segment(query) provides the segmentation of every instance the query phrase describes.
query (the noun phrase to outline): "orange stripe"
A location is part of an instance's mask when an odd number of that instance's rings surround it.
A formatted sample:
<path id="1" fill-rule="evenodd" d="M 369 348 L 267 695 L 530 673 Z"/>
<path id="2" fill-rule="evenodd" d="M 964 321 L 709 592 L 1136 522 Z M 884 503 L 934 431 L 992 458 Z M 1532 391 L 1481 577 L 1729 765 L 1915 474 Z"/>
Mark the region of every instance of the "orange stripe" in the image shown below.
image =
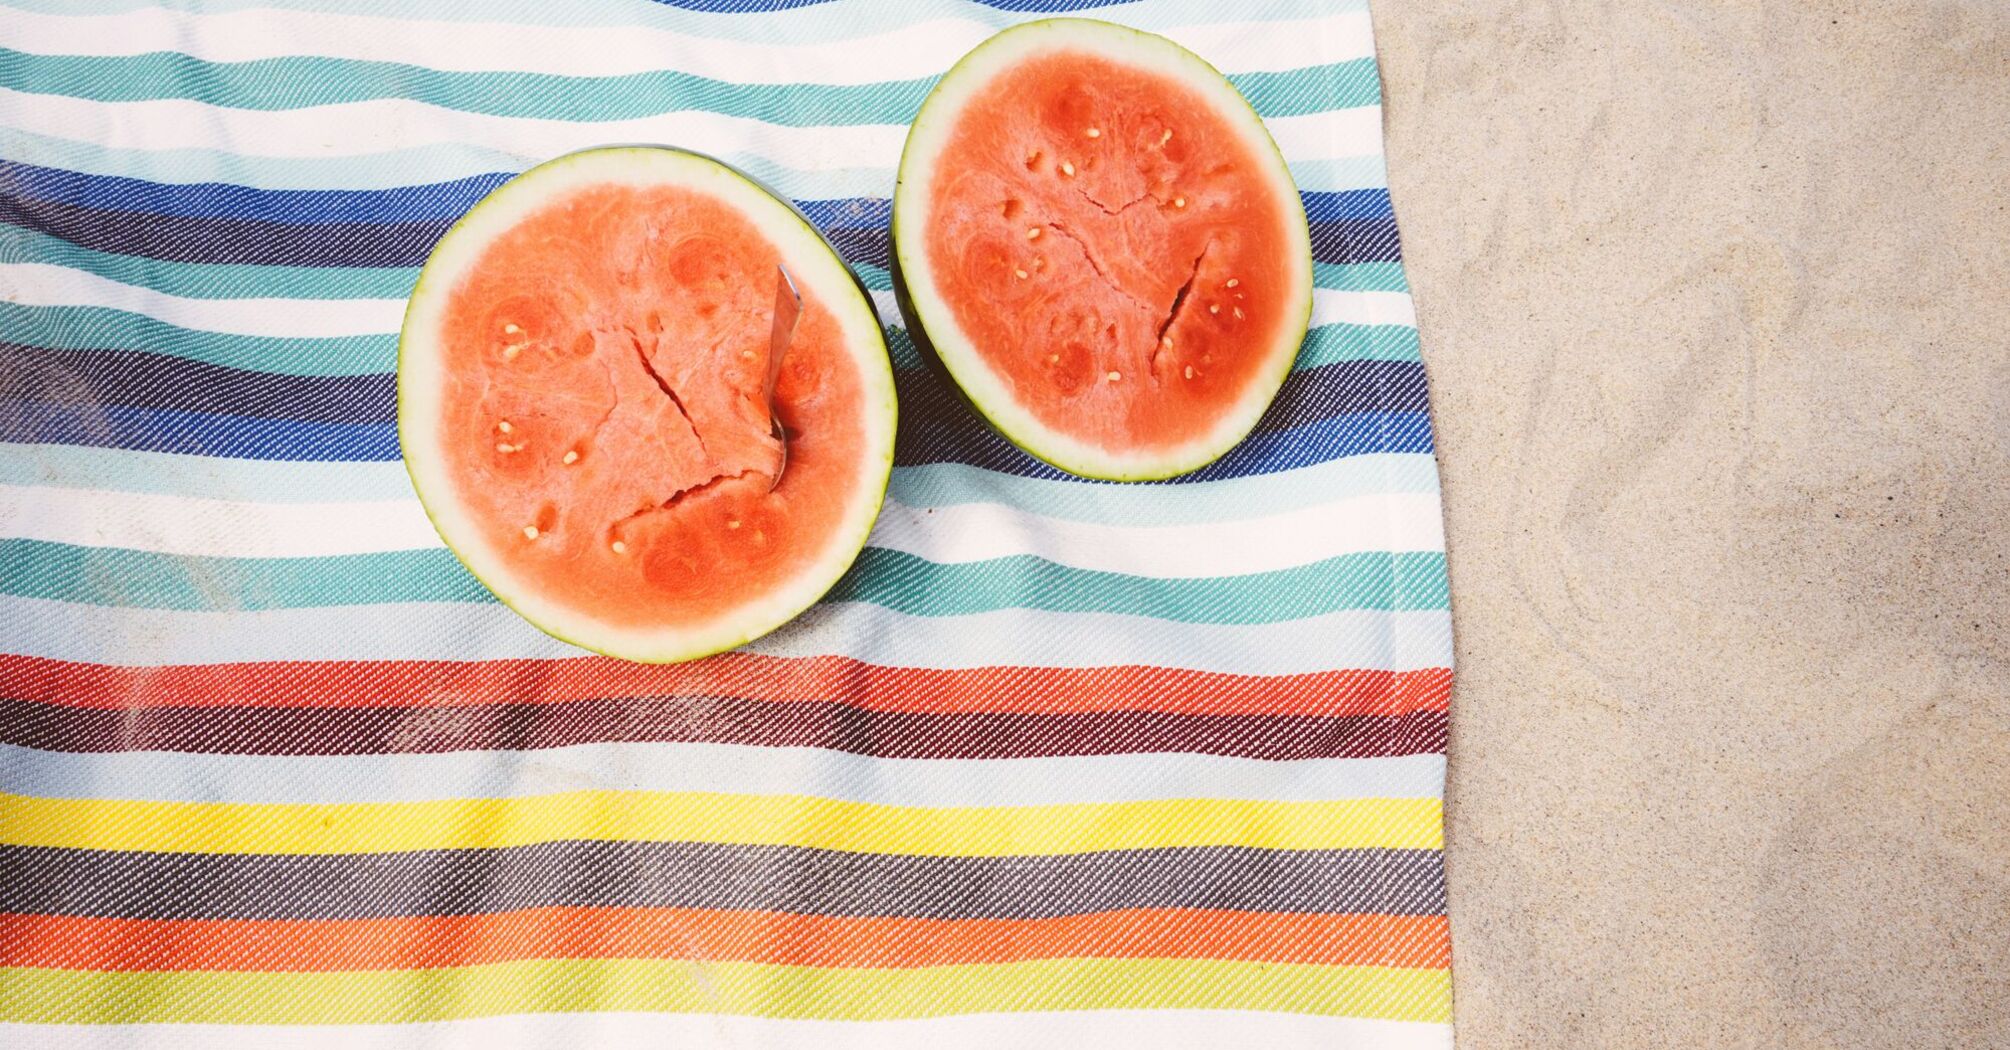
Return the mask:
<path id="1" fill-rule="evenodd" d="M 842 968 L 899 968 L 1060 958 L 1204 958 L 1312 964 L 1439 968 L 1449 966 L 1449 931 L 1445 916 L 1307 915 L 1171 910 L 1135 910 L 1035 920 L 845 917 L 676 909 L 549 909 L 497 914 L 349 920 L 141 920 L 68 916 L 0 915 L 0 966 L 95 970 L 341 971 L 439 968 L 547 958 L 680 958 Z"/>
<path id="2" fill-rule="evenodd" d="M 126 667 L 0 655 L 0 697 L 64 706 L 119 710 L 165 707 L 347 707 L 542 704 L 606 697 L 659 695 L 724 696 L 780 702 L 835 698 L 865 709 L 926 713 L 1063 713 L 1132 710 L 1201 715 L 1394 715 L 1446 709 L 1452 672 L 1442 668 L 1405 672 L 1344 670 L 1302 675 L 1256 676 L 1137 666 L 1085 668 L 993 667 L 947 670 L 881 666 L 837 656 L 791 658 L 732 652 L 682 665 L 642 665 L 600 657 L 501 661 L 286 662 Z"/>

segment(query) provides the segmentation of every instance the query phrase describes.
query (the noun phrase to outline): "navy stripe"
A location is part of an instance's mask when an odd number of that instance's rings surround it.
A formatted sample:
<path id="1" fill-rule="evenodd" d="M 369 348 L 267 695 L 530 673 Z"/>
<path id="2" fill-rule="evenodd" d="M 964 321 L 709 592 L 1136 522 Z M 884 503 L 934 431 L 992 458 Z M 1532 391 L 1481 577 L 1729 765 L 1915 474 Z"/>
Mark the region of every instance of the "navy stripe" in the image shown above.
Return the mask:
<path id="1" fill-rule="evenodd" d="M 1302 428 L 1252 435 L 1221 459 L 1199 471 L 1153 484 L 1194 483 L 1292 470 L 1350 456 L 1389 453 L 1428 453 L 1434 450 L 1428 413 L 1395 412 L 1352 415 Z M 989 427 L 965 426 L 948 433 L 903 427 L 897 439 L 895 463 L 900 467 L 954 461 L 1012 475 L 1053 480 L 1084 480 L 1039 461 L 1013 446 Z M 956 456 L 944 455 L 941 446 L 956 446 Z"/>
<path id="2" fill-rule="evenodd" d="M 0 441 L 73 445 L 156 452 L 283 461 L 396 461 L 400 456 L 395 427 L 389 424 L 344 424 L 116 406 L 70 406 L 0 401 Z"/>
<path id="3" fill-rule="evenodd" d="M 275 376 L 138 351 L 49 351 L 0 346 L 0 440 L 80 445 L 271 460 L 389 461 L 400 455 L 395 427 L 395 378 L 388 374 L 324 377 Z M 1258 435 L 1303 429 L 1373 413 L 1420 414 L 1428 409 L 1422 365 L 1413 362 L 1347 361 L 1293 373 L 1256 427 Z M 901 450 L 912 462 L 964 461 L 1024 474 L 1041 468 L 983 427 L 961 399 L 927 371 L 901 370 L 895 376 L 904 418 Z"/>
<path id="4" fill-rule="evenodd" d="M 87 410 L 113 406 L 344 424 L 392 423 L 395 419 L 395 376 L 388 373 L 335 376 L 296 376 L 237 369 L 171 355 L 132 350 L 50 350 L 0 342 L 0 399 Z M 1421 363 L 1356 359 L 1292 373 L 1256 429 L 1287 429 L 1343 413 L 1371 411 L 1423 411 L 1428 409 Z M 905 369 L 896 371 L 897 393 L 907 419 L 956 423 L 968 417 L 963 402 L 929 372 Z"/>
<path id="5" fill-rule="evenodd" d="M 308 225 L 223 216 L 179 216 L 88 207 L 69 203 L 0 197 L 0 221 L 48 234 L 97 251 L 181 262 L 313 266 L 409 267 L 422 265 L 434 244 L 456 219 L 444 216 L 401 223 L 327 223 Z"/>
<path id="6" fill-rule="evenodd" d="M 1339 265 L 1374 262 L 1395 262 L 1401 260 L 1400 241 L 1394 217 L 1345 219 L 1311 223 L 1312 258 L 1317 262 Z"/>
<path id="7" fill-rule="evenodd" d="M 303 224 L 224 216 L 185 216 L 95 208 L 69 203 L 0 197 L 0 222 L 22 226 L 96 251 L 188 263 L 347 267 L 417 267 L 424 263 L 434 244 L 456 220 L 446 216 L 395 223 L 338 222 Z M 1399 259 L 1394 218 L 1333 219 L 1310 224 L 1314 260 L 1337 265 Z M 886 227 L 824 226 L 823 233 L 846 262 L 889 267 L 890 233 Z"/>
<path id="8" fill-rule="evenodd" d="M 135 178 L 98 175 L 0 160 L 0 199 L 68 204 L 97 209 L 181 217 L 221 217 L 306 225 L 325 223 L 401 223 L 457 217 L 515 173 L 488 173 L 451 181 L 378 190 L 269 190 L 224 183 L 164 183 Z M 1307 192 L 1300 194 L 1308 219 L 1315 223 L 1349 219 L 1387 218 L 1393 214 L 1387 190 L 1371 188 L 1336 192 Z M 892 201 L 884 197 L 795 201 L 816 225 L 827 227 L 887 228 L 891 219 Z"/>
<path id="9" fill-rule="evenodd" d="M 452 181 L 379 190 L 270 190 L 224 183 L 165 183 L 129 177 L 98 175 L 0 160 L 0 197 L 181 217 L 228 217 L 300 224 L 325 223 L 375 223 L 458 217 L 477 201 L 514 175 L 507 172 L 482 174 Z"/>
<path id="10" fill-rule="evenodd" d="M 0 400 L 0 442 L 78 445 L 181 454 L 285 461 L 396 461 L 400 456 L 395 427 L 389 424 L 346 424 L 111 406 L 81 408 Z M 1211 467 L 1178 480 L 1194 481 L 1277 472 L 1357 454 L 1431 452 L 1430 420 L 1425 412 L 1367 412 L 1344 414 L 1301 427 L 1257 433 Z M 957 462 L 1020 476 L 1060 479 L 1072 477 L 1028 456 L 986 427 L 968 420 L 904 422 L 897 439 L 896 464 L 905 466 Z"/>
<path id="11" fill-rule="evenodd" d="M 296 376 L 237 369 L 170 355 L 133 350 L 61 351 L 0 343 L 0 398 L 89 411 L 114 406 L 344 424 L 387 424 L 395 421 L 395 375 L 387 373 L 341 376 Z"/>

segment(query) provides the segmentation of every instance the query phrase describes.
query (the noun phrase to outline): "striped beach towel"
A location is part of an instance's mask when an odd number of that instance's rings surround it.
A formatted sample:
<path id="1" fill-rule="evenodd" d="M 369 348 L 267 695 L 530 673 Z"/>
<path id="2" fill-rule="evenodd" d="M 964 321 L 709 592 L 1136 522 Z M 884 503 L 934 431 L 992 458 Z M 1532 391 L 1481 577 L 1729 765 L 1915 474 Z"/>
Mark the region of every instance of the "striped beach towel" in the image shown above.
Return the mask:
<path id="1" fill-rule="evenodd" d="M 1377 70 L 1364 0 L 156 0 L 0 0 L 0 1046 L 11 1048 L 1027 1047 L 1448 1047 L 1450 990 L 1440 804 L 1451 655 L 1440 511 L 1422 369 L 1384 178 Z M 771 638 L 694 665 L 647 667 L 591 656 L 544 636 L 499 605 L 441 546 L 410 492 L 393 428 L 395 334 L 416 269 L 449 223 L 512 173 L 566 150 L 610 142 L 670 142 L 721 156 L 798 200 L 872 289 L 894 353 L 903 418 L 892 489 L 872 545 L 829 598 Z M 1246 444 L 1202 473 L 1165 484 L 1109 485 L 1062 476 L 1001 442 L 922 367 L 888 291 L 888 202 L 907 123 L 939 73 L 995 29 L 1063 10 L 1164 32 L 1222 68 L 1267 120 L 1303 191 L 1317 259 L 1314 327 L 1278 402 Z"/>

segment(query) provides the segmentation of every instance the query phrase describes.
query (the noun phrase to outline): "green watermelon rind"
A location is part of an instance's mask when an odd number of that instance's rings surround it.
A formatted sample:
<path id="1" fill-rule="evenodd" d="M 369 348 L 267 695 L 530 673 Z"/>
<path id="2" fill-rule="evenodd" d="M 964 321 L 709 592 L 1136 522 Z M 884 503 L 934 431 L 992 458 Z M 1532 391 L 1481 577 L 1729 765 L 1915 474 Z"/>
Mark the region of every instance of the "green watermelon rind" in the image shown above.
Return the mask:
<path id="1" fill-rule="evenodd" d="M 700 152 L 655 144 L 625 144 L 596 147 L 564 154 L 533 166 L 494 189 L 453 223 L 435 245 L 412 288 L 400 330 L 397 370 L 399 436 L 407 475 L 430 523 L 462 565 L 501 602 L 543 633 L 589 652 L 640 663 L 678 663 L 699 659 L 751 643 L 799 617 L 838 584 L 865 546 L 885 500 L 893 468 L 897 410 L 890 356 L 869 290 L 807 216 L 789 199 L 742 170 Z M 416 421 L 412 416 L 414 372 L 414 316 L 438 291 L 430 286 L 441 251 L 481 221 L 485 209 L 533 190 L 540 176 L 578 165 L 614 160 L 625 154 L 669 154 L 724 173 L 774 202 L 830 257 L 830 262 L 846 277 L 877 353 L 861 348 L 854 352 L 865 378 L 863 396 L 869 409 L 877 401 L 884 411 L 883 446 L 860 487 L 870 491 L 870 507 L 861 513 L 856 536 L 833 542 L 831 554 L 817 564 L 836 568 L 778 605 L 786 612 L 744 617 L 751 625 L 718 631 L 691 645 L 645 650 L 602 642 L 589 631 L 563 628 L 522 608 L 528 601 L 494 579 L 507 573 L 479 569 L 442 519 L 446 504 L 427 496 L 428 487 L 413 456 Z M 833 301 L 832 308 L 842 314 L 846 304 Z"/>
<path id="2" fill-rule="evenodd" d="M 1162 480 L 1198 471 L 1233 451 L 1255 427 L 1289 375 L 1310 324 L 1312 309 L 1312 253 L 1309 227 L 1295 180 L 1260 115 L 1223 74 L 1199 55 L 1158 34 L 1093 19 L 1057 18 L 1029 22 L 1001 31 L 974 48 L 945 73 L 924 100 L 910 129 L 898 167 L 891 223 L 895 299 L 911 337 L 927 359 L 951 379 L 961 395 L 998 433 L 1027 454 L 1060 470 L 1094 480 L 1121 482 Z M 1250 386 L 1260 392 L 1233 419 L 1235 425 L 1219 427 L 1220 440 L 1190 443 L 1157 460 L 1142 462 L 1058 451 L 1034 432 L 1038 425 L 1017 425 L 1000 417 L 1017 410 L 1001 390 L 995 406 L 979 387 L 987 378 L 973 351 L 956 349 L 968 343 L 948 311 L 932 294 L 915 295 L 914 275 L 928 273 L 918 224 L 902 219 L 923 211 L 913 203 L 925 191 L 934 158 L 917 157 L 918 134 L 945 119 L 940 113 L 989 81 L 974 69 L 996 47 L 1035 34 L 1051 34 L 1056 49 L 1091 38 L 1103 53 L 1123 57 L 1124 46 L 1168 60 L 1192 78 L 1195 86 L 1235 108 L 1221 115 L 1245 123 L 1277 162 L 1269 180 L 1299 221 L 1291 225 L 1302 247 L 1304 290 L 1295 321 L 1287 326 L 1273 351 L 1277 365 Z"/>

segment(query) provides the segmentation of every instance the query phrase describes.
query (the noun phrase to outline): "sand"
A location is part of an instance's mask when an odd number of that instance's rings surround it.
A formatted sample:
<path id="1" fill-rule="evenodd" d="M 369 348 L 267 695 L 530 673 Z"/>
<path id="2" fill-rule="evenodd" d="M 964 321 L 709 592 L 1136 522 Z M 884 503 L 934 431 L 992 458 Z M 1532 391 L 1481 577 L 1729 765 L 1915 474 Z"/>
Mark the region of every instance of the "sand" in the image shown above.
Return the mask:
<path id="1" fill-rule="evenodd" d="M 1393 2 L 1373 5 L 1386 91 L 1392 190 L 1420 314 L 1445 489 L 1457 649 L 1448 827 L 1459 1046 L 1468 1047 L 2010 1047 L 2010 3 Z"/>

